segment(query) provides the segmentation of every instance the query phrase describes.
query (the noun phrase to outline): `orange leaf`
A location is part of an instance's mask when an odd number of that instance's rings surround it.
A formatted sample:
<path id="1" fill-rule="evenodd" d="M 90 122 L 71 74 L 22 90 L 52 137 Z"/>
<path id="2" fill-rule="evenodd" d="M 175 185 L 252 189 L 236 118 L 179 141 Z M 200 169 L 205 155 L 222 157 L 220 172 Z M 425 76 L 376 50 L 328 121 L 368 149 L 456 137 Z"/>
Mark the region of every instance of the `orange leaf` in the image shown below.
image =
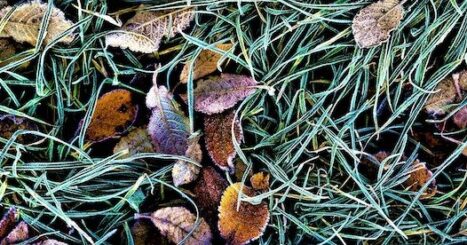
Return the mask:
<path id="1" fill-rule="evenodd" d="M 7 139 L 11 138 L 13 134 L 17 131 L 22 130 L 38 130 L 37 125 L 28 119 L 11 115 L 6 115 L 0 116 L 0 137 Z M 35 140 L 35 136 L 31 135 L 22 134 L 17 137 L 16 142 L 24 144 L 31 143 Z"/>
<path id="2" fill-rule="evenodd" d="M 418 160 L 417 160 L 413 162 L 412 170 L 409 177 L 405 182 L 404 185 L 408 187 L 411 191 L 418 192 L 429 180 L 432 176 L 433 175 L 431 171 L 427 168 L 425 163 Z M 428 198 L 436 194 L 437 189 L 435 180 L 433 180 L 430 184 L 430 185 L 425 191 L 422 197 L 423 198 Z"/>
<path id="3" fill-rule="evenodd" d="M 225 191 L 222 197 L 219 209 L 219 230 L 221 235 L 229 244 L 236 245 L 245 244 L 258 238 L 262 235 L 269 221 L 269 212 L 267 204 L 264 201 L 257 205 L 246 202 L 241 202 L 238 211 L 237 208 L 237 202 L 240 189 L 242 183 L 236 183 L 229 186 Z M 251 188 L 244 186 L 242 192 L 248 196 L 253 196 L 254 192 Z"/>
<path id="4" fill-rule="evenodd" d="M 265 172 L 259 172 L 255 174 L 250 178 L 251 186 L 252 184 L 253 189 L 258 190 L 267 190 L 269 187 L 269 181 L 270 177 L 269 173 Z"/>

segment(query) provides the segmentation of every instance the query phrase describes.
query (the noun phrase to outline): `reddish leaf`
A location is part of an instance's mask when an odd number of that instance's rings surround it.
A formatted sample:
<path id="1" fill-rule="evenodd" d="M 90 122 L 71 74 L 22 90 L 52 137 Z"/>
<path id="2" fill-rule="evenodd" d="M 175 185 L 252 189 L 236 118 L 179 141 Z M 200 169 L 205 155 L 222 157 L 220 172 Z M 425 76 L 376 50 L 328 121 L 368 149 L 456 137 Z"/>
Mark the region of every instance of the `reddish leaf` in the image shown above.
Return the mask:
<path id="1" fill-rule="evenodd" d="M 463 129 L 465 129 L 467 125 L 467 106 L 465 106 L 455 114 L 453 118 L 454 123 L 460 128 Z"/>
<path id="2" fill-rule="evenodd" d="M 217 210 L 222 196 L 223 191 L 228 187 L 228 183 L 214 168 L 210 167 L 204 167 L 201 171 L 199 178 L 194 188 L 194 192 L 196 196 L 197 204 L 204 210 L 209 212 L 213 210 Z"/>
<path id="3" fill-rule="evenodd" d="M 5 237 L 11 230 L 13 228 L 18 217 L 18 215 L 17 211 L 15 207 L 10 207 L 8 211 L 4 215 L 0 221 L 0 238 Z"/>
<path id="4" fill-rule="evenodd" d="M 22 221 L 0 242 L 0 245 L 5 245 L 18 243 L 25 240 L 29 238 L 29 229 L 27 224 L 23 221 Z"/>

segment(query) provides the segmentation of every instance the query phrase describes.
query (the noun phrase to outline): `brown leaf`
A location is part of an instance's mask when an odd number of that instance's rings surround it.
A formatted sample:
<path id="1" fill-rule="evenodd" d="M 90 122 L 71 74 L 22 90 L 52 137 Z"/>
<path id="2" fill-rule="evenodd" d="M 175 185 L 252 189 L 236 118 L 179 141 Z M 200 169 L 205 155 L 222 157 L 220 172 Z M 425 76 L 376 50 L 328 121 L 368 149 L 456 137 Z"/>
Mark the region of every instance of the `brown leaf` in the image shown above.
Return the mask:
<path id="1" fill-rule="evenodd" d="M 201 171 L 199 178 L 193 190 L 196 196 L 197 203 L 204 211 L 211 212 L 214 210 L 216 210 L 219 205 L 222 195 L 223 191 L 227 188 L 228 182 L 212 167 L 204 167 Z"/>
<path id="2" fill-rule="evenodd" d="M 8 5 L 8 4 L 7 0 L 0 0 L 0 8 L 2 8 Z"/>
<path id="3" fill-rule="evenodd" d="M 216 71 L 218 67 L 218 63 L 223 55 L 219 53 L 209 50 L 203 50 L 195 60 L 193 67 L 192 79 L 195 80 L 206 76 Z M 180 76 L 180 82 L 187 83 L 188 76 L 190 70 L 191 62 L 187 62 L 184 66 Z M 231 49 L 233 45 L 230 43 L 225 44 L 219 44 L 215 47 L 223 51 L 227 51 Z"/>
<path id="4" fill-rule="evenodd" d="M 0 38 L 0 66 L 5 65 L 3 61 L 4 61 L 9 58 L 10 58 L 15 55 L 16 51 L 16 46 L 8 39 L 4 38 Z"/>
<path id="5" fill-rule="evenodd" d="M 11 244 L 18 243 L 25 240 L 29 238 L 29 229 L 27 224 L 23 221 L 22 221 L 0 242 L 0 245 L 6 245 Z"/>
<path id="6" fill-rule="evenodd" d="M 238 211 L 237 208 L 237 203 L 239 191 L 240 191 L 241 183 L 236 183 L 229 186 L 225 191 L 222 197 L 219 209 L 219 230 L 222 237 L 227 240 L 228 243 L 234 245 L 246 244 L 261 237 L 269 221 L 269 212 L 267 204 L 264 201 L 257 205 L 254 205 L 247 202 L 241 202 Z M 242 191 L 245 196 L 253 196 L 254 192 L 251 188 L 244 186 Z"/>
<path id="7" fill-rule="evenodd" d="M 253 189 L 262 191 L 268 189 L 270 184 L 269 183 L 270 177 L 269 173 L 265 172 L 257 172 L 259 173 L 255 173 L 250 179 L 251 184 L 253 188 Z"/>
<path id="8" fill-rule="evenodd" d="M 48 9 L 47 4 L 36 0 L 34 0 L 29 3 L 25 3 L 20 5 L 14 10 L 0 33 L 0 37 L 10 37 L 21 43 L 25 42 L 32 45 L 36 45 L 41 27 L 43 18 L 46 14 Z M 46 45 L 59 37 L 64 32 L 72 28 L 73 24 L 72 22 L 66 19 L 64 13 L 59 9 L 53 6 L 48 21 L 46 33 L 44 36 L 43 44 Z M 59 39 L 60 42 L 70 44 L 74 38 L 72 35 L 65 35 Z M 14 8 L 10 7 L 6 7 L 0 10 L 0 18 L 2 18 L 8 14 Z"/>
<path id="9" fill-rule="evenodd" d="M 190 183 L 197 179 L 200 171 L 200 167 L 192 163 L 181 160 L 178 160 L 175 164 L 172 170 L 172 175 L 173 181 L 175 186 L 178 186 Z M 201 163 L 202 159 L 202 152 L 201 147 L 198 143 L 200 136 L 195 136 L 189 140 L 188 148 L 185 154 L 186 157 L 191 159 L 197 162 L 197 163 Z"/>
<path id="10" fill-rule="evenodd" d="M 168 239 L 177 244 L 181 242 L 194 228 L 195 230 L 191 234 L 184 242 L 183 244 L 191 245 L 200 244 L 210 244 L 212 239 L 211 229 L 201 216 L 199 226 L 195 227 L 196 217 L 190 211 L 182 207 L 168 207 L 157 210 L 149 216 L 138 214 L 134 215 L 136 219 L 143 218 L 147 218 L 151 220 L 156 227 L 160 230 L 161 234 L 167 237 Z"/>
<path id="11" fill-rule="evenodd" d="M 408 187 L 409 187 L 410 190 L 414 192 L 418 192 L 429 180 L 432 176 L 433 175 L 431 171 L 427 168 L 425 163 L 418 160 L 417 160 L 413 162 L 412 170 L 409 177 L 405 182 L 404 185 Z M 433 180 L 430 184 L 430 185 L 425 191 L 422 197 L 423 198 L 427 198 L 431 197 L 436 194 L 437 189 L 435 180 Z"/>
<path id="12" fill-rule="evenodd" d="M 242 181 L 243 177 L 246 172 L 248 166 L 240 159 L 237 158 L 234 165 L 235 165 L 235 176 L 237 181 L 240 182 Z M 253 173 L 251 169 L 250 169 L 247 174 L 247 179 L 251 178 L 253 175 Z"/>
<path id="13" fill-rule="evenodd" d="M 121 29 L 121 31 L 107 35 L 105 39 L 107 45 L 114 47 L 119 47 L 123 49 L 127 48 L 135 52 L 149 53 L 156 52 L 159 48 L 162 39 L 166 36 L 170 38 L 174 37 L 178 33 L 190 26 L 190 22 L 194 17 L 194 12 L 192 8 L 173 11 L 138 11 L 133 18 L 129 19 Z M 145 7 L 142 5 L 141 9 Z"/>
<path id="14" fill-rule="evenodd" d="M 0 118 L 0 136 L 6 139 L 10 139 L 14 133 L 20 130 L 32 130 L 37 131 L 38 129 L 37 125 L 31 121 L 25 118 L 19 117 L 12 115 L 2 115 Z M 23 144 L 28 144 L 35 140 L 35 136 L 30 135 L 22 134 L 17 137 L 16 142 Z"/>
<path id="15" fill-rule="evenodd" d="M 388 40 L 390 36 L 390 32 L 398 27 L 404 14 L 404 9 L 398 0 L 381 0 L 366 7 L 359 11 L 353 20 L 352 29 L 355 40 L 360 47 L 367 48 L 377 46 Z"/>
<path id="16" fill-rule="evenodd" d="M 155 227 L 150 223 L 145 222 L 145 220 L 138 220 L 132 225 L 131 230 L 131 231 L 133 238 L 134 244 L 137 245 L 160 245 L 161 243 L 161 237 L 159 233 Z"/>
<path id="17" fill-rule="evenodd" d="M 450 76 L 439 82 L 435 90 L 436 92 L 429 97 L 425 105 L 425 109 L 429 114 L 436 115 L 442 115 L 446 113 L 445 109 L 446 105 L 447 105 L 455 101 L 457 94 L 456 85 L 455 87 L 454 79 Z"/>
<path id="18" fill-rule="evenodd" d="M 10 207 L 6 213 L 4 215 L 0 221 L 0 238 L 2 238 L 6 236 L 11 230 L 15 225 L 16 221 L 18 217 L 18 213 L 15 207 Z"/>
<path id="19" fill-rule="evenodd" d="M 115 137 L 125 132 L 133 123 L 136 118 L 138 107 L 132 101 L 132 95 L 130 91 L 122 89 L 116 89 L 106 93 L 99 98 L 92 118 L 86 132 L 86 138 L 91 141 L 96 142 L 102 141 L 111 138 Z"/>
<path id="20" fill-rule="evenodd" d="M 204 124 L 205 139 L 206 147 L 213 162 L 222 169 L 230 172 L 234 172 L 233 160 L 236 154 L 236 153 L 232 139 L 232 124 L 234 124 L 235 139 L 239 144 L 243 139 L 243 131 L 240 122 L 237 120 L 234 121 L 235 113 L 234 111 L 229 111 L 221 114 L 217 114 L 205 117 Z"/>
<path id="21" fill-rule="evenodd" d="M 462 109 L 457 112 L 456 113 L 453 118 L 453 122 L 461 129 L 465 129 L 467 125 L 467 106 L 464 106 Z"/>
<path id="22" fill-rule="evenodd" d="M 152 142 L 151 144 L 151 139 L 148 133 L 146 128 L 136 128 L 127 135 L 121 138 L 114 148 L 113 151 L 114 154 L 124 150 L 128 150 L 128 156 L 134 155 L 140 153 L 154 153 Z"/>

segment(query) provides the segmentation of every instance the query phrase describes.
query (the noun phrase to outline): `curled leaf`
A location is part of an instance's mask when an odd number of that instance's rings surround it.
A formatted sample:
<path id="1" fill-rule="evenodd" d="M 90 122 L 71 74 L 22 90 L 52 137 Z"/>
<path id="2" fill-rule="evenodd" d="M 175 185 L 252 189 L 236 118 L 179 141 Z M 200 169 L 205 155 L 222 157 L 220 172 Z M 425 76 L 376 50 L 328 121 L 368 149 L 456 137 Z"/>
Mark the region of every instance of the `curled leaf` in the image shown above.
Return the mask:
<path id="1" fill-rule="evenodd" d="M 442 115 L 446 113 L 446 106 L 451 103 L 455 101 L 457 95 L 457 91 L 455 83 L 453 76 L 450 76 L 440 81 L 435 89 L 435 93 L 430 96 L 427 101 L 425 105 L 425 109 L 429 114 L 436 115 Z"/>
<path id="2" fill-rule="evenodd" d="M 18 243 L 25 240 L 29 238 L 29 229 L 27 224 L 23 221 L 21 221 L 6 237 L 1 240 L 0 245 L 6 245 Z"/>
<path id="3" fill-rule="evenodd" d="M 169 240 L 177 244 L 181 243 L 184 239 L 184 244 L 190 245 L 201 244 L 210 244 L 212 239 L 212 234 L 208 224 L 204 220 L 203 218 L 200 218 L 199 226 L 195 226 L 197 217 L 184 207 L 168 207 L 157 210 L 149 216 L 138 214 L 134 215 L 136 219 L 143 218 L 149 218 L 157 228 L 158 228 L 162 235 L 166 236 Z M 189 236 L 187 235 L 192 231 L 193 231 Z"/>
<path id="4" fill-rule="evenodd" d="M 194 13 L 192 9 L 188 9 L 172 11 L 138 11 L 133 18 L 129 19 L 121 29 L 121 31 L 107 35 L 105 39 L 107 45 L 114 47 L 119 47 L 123 49 L 127 48 L 135 52 L 149 53 L 156 52 L 159 48 L 161 41 L 166 36 L 170 38 L 175 36 L 178 33 L 189 27 L 191 21 L 194 17 Z"/>
<path id="5" fill-rule="evenodd" d="M 148 130 L 155 148 L 156 152 L 168 154 L 183 155 L 187 152 L 189 132 L 188 133 L 189 124 L 188 119 L 180 109 L 178 103 L 173 99 L 173 95 L 163 86 L 157 87 L 155 84 L 151 89 L 147 95 L 146 101 L 147 106 L 153 111 L 148 126 Z"/>
<path id="6" fill-rule="evenodd" d="M 197 203 L 204 211 L 211 212 L 216 209 L 219 205 L 223 192 L 228 186 L 228 182 L 212 167 L 204 167 L 201 171 L 200 175 L 193 190 L 196 196 Z"/>
<path id="7" fill-rule="evenodd" d="M 467 106 L 464 106 L 462 109 L 457 112 L 456 113 L 453 118 L 453 122 L 461 129 L 465 129 L 467 125 Z"/>
<path id="8" fill-rule="evenodd" d="M 0 10 L 0 18 L 4 17 L 13 11 L 7 21 L 0 33 L 0 37 L 10 37 L 21 43 L 25 42 L 35 46 L 37 43 L 42 23 L 43 18 L 47 15 L 48 7 L 46 3 L 42 3 L 37 0 L 35 0 L 28 3 L 21 4 L 13 10 L 13 7 L 6 7 Z M 47 29 L 44 36 L 43 42 L 45 46 L 56 39 L 66 31 L 72 28 L 73 24 L 72 22 L 66 19 L 64 13 L 59 9 L 55 7 L 52 7 L 47 23 Z M 72 35 L 67 35 L 60 37 L 59 42 L 66 43 L 71 43 L 74 38 Z"/>
<path id="9" fill-rule="evenodd" d="M 124 150 L 128 150 L 128 155 L 134 155 L 140 153 L 150 153 L 154 152 L 152 142 L 151 144 L 151 139 L 146 129 L 147 128 L 137 128 L 129 132 L 129 134 L 121 138 L 114 148 L 113 151 L 114 154 Z"/>
<path id="10" fill-rule="evenodd" d="M 0 238 L 5 237 L 13 228 L 15 224 L 18 217 L 18 213 L 15 207 L 10 207 L 6 213 L 4 215 L 0 221 Z"/>
<path id="11" fill-rule="evenodd" d="M 193 65 L 193 69 L 192 78 L 194 80 L 204 77 L 216 71 L 218 66 L 218 63 L 222 57 L 222 54 L 209 50 L 203 50 L 195 60 Z M 192 61 L 185 64 L 181 73 L 180 78 L 180 82 L 187 83 L 188 76 L 190 71 Z M 219 44 L 215 47 L 223 51 L 227 51 L 232 48 L 233 45 L 229 43 L 225 44 Z"/>
<path id="12" fill-rule="evenodd" d="M 37 131 L 38 129 L 37 125 L 31 121 L 25 118 L 19 117 L 12 115 L 2 115 L 0 118 L 0 136 L 6 139 L 10 139 L 14 133 L 20 130 L 28 130 Z M 34 135 L 22 134 L 16 137 L 16 142 L 24 144 L 32 143 L 36 137 Z"/>
<path id="13" fill-rule="evenodd" d="M 222 74 L 219 76 L 215 76 L 202 80 L 198 81 L 197 86 L 193 93 L 195 97 L 195 109 L 200 112 L 210 115 L 222 112 L 233 107 L 238 102 L 244 99 L 255 92 L 257 83 L 253 78 L 244 75 Z"/>
<path id="14" fill-rule="evenodd" d="M 105 140 L 109 138 L 115 137 L 125 132 L 133 123 L 136 118 L 138 109 L 137 105 L 133 104 L 131 91 L 121 89 L 117 89 L 106 93 L 99 98 L 97 102 L 96 107 L 86 132 L 86 138 L 93 142 L 97 142 Z"/>
<path id="15" fill-rule="evenodd" d="M 390 32 L 398 27 L 404 14 L 404 9 L 398 0 L 380 0 L 380 1 L 373 3 L 359 11 L 353 20 L 352 28 L 354 37 L 357 44 L 363 48 L 367 48 L 377 46 L 388 40 L 390 36 Z"/>
<path id="16" fill-rule="evenodd" d="M 178 186 L 190 183 L 197 179 L 200 171 L 200 167 L 192 163 L 181 160 L 178 160 L 175 164 L 172 170 L 172 175 L 173 181 L 175 186 Z M 202 161 L 202 152 L 201 147 L 198 142 L 199 140 L 199 136 L 196 136 L 191 139 L 189 139 L 189 143 L 185 156 L 199 163 Z"/>
<path id="17" fill-rule="evenodd" d="M 418 192 L 429 180 L 433 175 L 431 171 L 427 168 L 425 163 L 418 160 L 417 160 L 413 162 L 412 170 L 409 177 L 405 182 L 404 185 L 408 187 L 411 191 Z M 435 180 L 432 180 L 429 187 L 426 189 L 422 197 L 423 198 L 428 198 L 436 194 L 437 189 Z"/>
<path id="18" fill-rule="evenodd" d="M 250 178 L 250 180 L 251 184 L 253 188 L 253 189 L 262 191 L 263 190 L 267 190 L 269 187 L 269 181 L 270 177 L 269 173 L 265 172 L 259 172 L 255 174 Z"/>
<path id="19" fill-rule="evenodd" d="M 218 226 L 221 236 L 230 244 L 235 245 L 246 244 L 261 237 L 269 221 L 269 212 L 267 204 L 264 201 L 257 205 L 246 202 L 241 202 L 237 211 L 237 202 L 240 189 L 242 183 L 236 183 L 229 186 L 225 191 L 222 197 L 219 209 L 219 222 Z M 242 190 L 243 194 L 247 196 L 253 196 L 254 192 L 251 188 L 244 186 Z"/>
<path id="20" fill-rule="evenodd" d="M 211 158 L 216 165 L 222 169 L 231 172 L 234 170 L 233 160 L 236 154 L 236 151 L 234 147 L 232 133 L 232 125 L 234 125 L 235 138 L 238 144 L 243 140 L 243 131 L 240 122 L 234 119 L 235 115 L 235 111 L 229 111 L 224 113 L 206 116 L 204 122 L 205 144 Z"/>

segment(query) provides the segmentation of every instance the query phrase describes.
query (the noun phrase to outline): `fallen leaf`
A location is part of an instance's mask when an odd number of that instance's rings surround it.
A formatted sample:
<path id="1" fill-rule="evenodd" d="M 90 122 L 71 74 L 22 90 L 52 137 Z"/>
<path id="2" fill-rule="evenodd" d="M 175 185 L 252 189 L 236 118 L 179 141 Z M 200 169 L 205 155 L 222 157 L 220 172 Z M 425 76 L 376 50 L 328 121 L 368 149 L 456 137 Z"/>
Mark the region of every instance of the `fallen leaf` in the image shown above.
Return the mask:
<path id="1" fill-rule="evenodd" d="M 156 52 L 159 48 L 162 39 L 166 36 L 170 38 L 190 26 L 190 23 L 194 17 L 194 12 L 192 8 L 173 11 L 140 11 L 136 12 L 135 16 L 128 20 L 119 32 L 108 34 L 105 39 L 107 46 L 118 47 L 122 49 L 129 49 L 135 52 L 149 53 Z"/>
<path id="2" fill-rule="evenodd" d="M 208 224 L 200 217 L 199 226 L 195 226 L 196 216 L 184 207 L 168 207 L 157 210 L 150 215 L 136 214 L 135 219 L 145 218 L 150 219 L 157 228 L 158 228 L 162 235 L 166 236 L 169 240 L 177 244 L 181 243 L 186 238 L 183 244 L 191 245 L 200 244 L 210 244 L 212 239 L 211 231 Z M 194 228 L 195 230 L 187 238 L 187 236 Z"/>
<path id="3" fill-rule="evenodd" d="M 242 75 L 226 74 L 222 74 L 219 76 L 214 76 L 197 82 L 197 87 L 193 92 L 195 99 L 195 109 L 200 112 L 210 115 L 222 112 L 233 107 L 238 102 L 244 99 L 255 92 L 257 83 L 255 80 L 250 77 Z"/>
<path id="4" fill-rule="evenodd" d="M 356 43 L 363 48 L 367 48 L 377 46 L 389 39 L 391 31 L 392 31 L 398 27 L 404 14 L 404 9 L 398 0 L 381 0 L 370 5 L 360 10 L 354 18 L 352 26 L 353 33 Z"/>
<path id="5" fill-rule="evenodd" d="M 261 237 L 269 221 L 269 212 L 267 204 L 264 201 L 257 205 L 246 202 L 241 202 L 237 211 L 238 194 L 239 194 L 241 183 L 235 183 L 228 187 L 223 194 L 219 208 L 219 222 L 218 226 L 221 236 L 230 244 L 235 245 L 246 244 Z M 249 196 L 253 196 L 254 192 L 251 188 L 244 186 L 242 190 L 243 194 Z"/>
<path id="6" fill-rule="evenodd" d="M 133 104 L 131 91 L 121 89 L 116 89 L 102 95 L 97 101 L 97 103 L 89 125 L 86 132 L 86 138 L 93 142 L 98 142 L 121 135 L 123 133 L 131 126 L 136 118 L 138 107 L 137 105 Z"/>
<path id="7" fill-rule="evenodd" d="M 48 7 L 46 3 L 42 3 L 37 0 L 33 0 L 33 1 L 19 5 L 14 9 L 0 33 L 0 37 L 10 37 L 21 43 L 25 42 L 35 46 L 37 43 L 43 19 L 47 12 Z M 72 28 L 73 24 L 72 22 L 66 19 L 64 13 L 59 9 L 53 6 L 52 8 L 43 41 L 43 44 L 46 45 L 56 39 L 66 31 Z M 59 42 L 70 44 L 74 38 L 72 35 L 65 35 L 59 39 Z M 0 18 L 2 18 L 8 14 L 14 8 L 9 6 L 0 10 Z"/>
<path id="8" fill-rule="evenodd" d="M 52 239 L 49 239 L 45 240 L 31 244 L 34 245 L 69 245 L 66 243 L 62 242 Z"/>
<path id="9" fill-rule="evenodd" d="M 221 198 L 224 191 L 228 187 L 228 182 L 212 167 L 203 167 L 201 171 L 200 175 L 193 190 L 198 204 L 204 211 L 211 212 L 216 210 L 220 203 Z"/>
<path id="10" fill-rule="evenodd" d="M 178 160 L 174 165 L 172 171 L 172 175 L 173 181 L 175 186 L 178 186 L 190 183 L 197 179 L 200 171 L 200 167 L 192 163 L 181 160 Z M 202 159 L 202 152 L 201 147 L 198 142 L 200 137 L 199 135 L 189 139 L 188 147 L 186 151 L 185 156 L 197 162 L 197 163 L 201 163 Z"/>
<path id="11" fill-rule="evenodd" d="M 180 109 L 178 103 L 173 99 L 173 95 L 163 86 L 157 87 L 155 84 L 151 89 L 147 95 L 146 101 L 149 109 L 152 109 L 152 114 L 148 126 L 148 130 L 155 148 L 154 148 L 156 152 L 168 154 L 183 155 L 186 153 L 188 145 L 189 130 L 189 123 L 188 119 Z"/>
<path id="12" fill-rule="evenodd" d="M 37 125 L 28 119 L 7 114 L 0 116 L 0 136 L 6 139 L 10 139 L 14 133 L 20 130 L 28 130 L 37 131 L 38 129 Z M 16 137 L 16 143 L 27 144 L 31 143 L 37 138 L 33 135 L 26 134 L 22 134 Z"/>
<path id="13" fill-rule="evenodd" d="M 151 139 L 146 128 L 137 128 L 129 132 L 129 134 L 121 138 L 114 148 L 113 151 L 114 154 L 124 150 L 128 150 L 128 156 L 134 155 L 140 153 L 150 153 L 154 152 L 152 142 L 151 144 Z"/>
<path id="14" fill-rule="evenodd" d="M 161 238 L 159 233 L 154 226 L 150 223 L 146 223 L 145 220 L 138 220 L 132 225 L 131 229 L 134 245 L 160 245 L 160 240 Z"/>
<path id="15" fill-rule="evenodd" d="M 195 60 L 193 65 L 193 69 L 192 78 L 194 80 L 204 77 L 216 71 L 218 67 L 218 63 L 222 57 L 222 54 L 209 50 L 203 50 Z M 187 62 L 184 66 L 180 76 L 180 82 L 187 83 L 188 77 L 190 70 L 191 62 Z M 219 44 L 215 47 L 223 51 L 227 51 L 231 49 L 233 45 L 230 43 L 225 44 Z"/>
<path id="16" fill-rule="evenodd" d="M 233 110 L 223 113 L 204 117 L 204 123 L 205 141 L 206 147 L 211 158 L 216 165 L 222 169 L 231 172 L 235 171 L 234 170 L 233 160 L 236 154 L 236 151 L 232 139 L 232 124 L 234 124 L 235 139 L 239 144 L 243 139 L 243 131 L 240 123 L 238 120 L 234 120 L 235 114 Z"/>
<path id="17" fill-rule="evenodd" d="M 15 55 L 16 51 L 16 46 L 8 39 L 4 38 L 0 38 L 0 66 L 5 64 L 4 63 L 3 61 L 4 61 L 9 58 L 10 58 Z"/>
<path id="18" fill-rule="evenodd" d="M 465 218 L 461 223 L 459 230 L 459 234 L 466 236 L 467 236 L 467 218 Z"/>
<path id="19" fill-rule="evenodd" d="M 237 158 L 237 159 L 234 164 L 235 166 L 235 176 L 237 181 L 240 182 L 242 181 L 243 177 L 246 173 L 247 167 L 248 167 L 242 160 Z M 253 173 L 251 169 L 250 169 L 247 174 L 247 179 L 251 178 L 253 175 Z"/>
<path id="20" fill-rule="evenodd" d="M 453 117 L 453 122 L 461 129 L 465 129 L 467 125 L 467 106 L 464 106 L 462 109 L 457 112 L 456 113 Z"/>
<path id="21" fill-rule="evenodd" d="M 405 182 L 404 185 L 408 187 L 409 187 L 410 190 L 414 192 L 418 192 L 429 180 L 432 176 L 433 175 L 431 171 L 427 168 L 425 163 L 418 160 L 417 160 L 413 162 L 412 170 L 409 177 Z M 430 185 L 425 191 L 422 197 L 423 199 L 431 197 L 437 193 L 436 183 L 434 179 L 430 184 Z"/>
<path id="22" fill-rule="evenodd" d="M 4 215 L 0 221 L 0 238 L 4 237 L 14 228 L 16 221 L 18 217 L 18 213 L 15 207 L 10 207 L 6 213 Z"/>
<path id="23" fill-rule="evenodd" d="M 250 179 L 251 185 L 253 188 L 253 189 L 263 191 L 268 189 L 270 184 L 269 183 L 270 177 L 269 173 L 265 172 L 257 172 L 259 173 L 255 173 Z"/>
<path id="24" fill-rule="evenodd" d="M 25 240 L 29 238 L 29 229 L 27 224 L 23 221 L 21 221 L 6 237 L 1 240 L 0 245 L 6 245 L 18 243 Z"/>
<path id="25" fill-rule="evenodd" d="M 7 0 L 0 0 L 0 8 L 2 8 L 8 5 L 8 4 Z"/>
<path id="26" fill-rule="evenodd" d="M 435 89 L 436 92 L 429 97 L 425 105 L 425 109 L 429 114 L 436 115 L 442 115 L 446 113 L 445 108 L 446 106 L 456 100 L 457 93 L 454 81 L 451 75 L 450 76 L 440 81 Z"/>
<path id="27" fill-rule="evenodd" d="M 453 74 L 453 78 L 456 85 L 457 84 L 459 87 L 459 89 L 466 90 L 467 90 L 467 70 L 463 70 L 457 73 Z"/>

